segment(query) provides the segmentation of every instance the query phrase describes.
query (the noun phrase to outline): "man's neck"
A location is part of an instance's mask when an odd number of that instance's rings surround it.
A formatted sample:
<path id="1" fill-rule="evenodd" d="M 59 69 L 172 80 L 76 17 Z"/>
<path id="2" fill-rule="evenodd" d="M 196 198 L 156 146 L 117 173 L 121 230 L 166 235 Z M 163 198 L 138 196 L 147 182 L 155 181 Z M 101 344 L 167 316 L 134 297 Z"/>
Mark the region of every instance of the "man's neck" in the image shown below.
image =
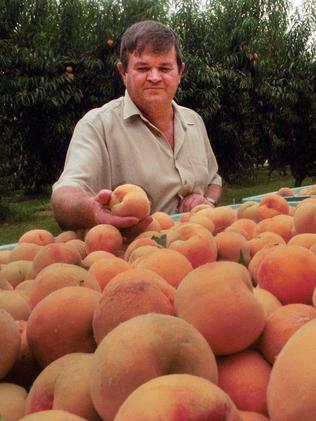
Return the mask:
<path id="1" fill-rule="evenodd" d="M 167 141 L 173 150 L 174 146 L 174 111 L 172 105 L 171 105 L 170 109 L 166 109 L 160 110 L 159 109 L 151 110 L 154 112 L 149 112 L 143 113 L 146 118 L 156 127 L 163 133 Z"/>

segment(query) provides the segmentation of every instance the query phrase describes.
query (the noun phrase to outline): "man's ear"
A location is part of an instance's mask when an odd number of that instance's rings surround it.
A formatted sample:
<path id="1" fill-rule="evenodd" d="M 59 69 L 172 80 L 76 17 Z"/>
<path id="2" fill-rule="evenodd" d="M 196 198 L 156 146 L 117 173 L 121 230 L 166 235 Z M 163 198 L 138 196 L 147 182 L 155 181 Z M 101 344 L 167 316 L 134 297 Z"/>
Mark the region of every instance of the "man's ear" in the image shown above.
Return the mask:
<path id="1" fill-rule="evenodd" d="M 126 77 L 126 72 L 124 67 L 122 63 L 120 62 L 118 62 L 117 67 L 120 74 L 123 80 L 123 81 L 125 85 Z"/>

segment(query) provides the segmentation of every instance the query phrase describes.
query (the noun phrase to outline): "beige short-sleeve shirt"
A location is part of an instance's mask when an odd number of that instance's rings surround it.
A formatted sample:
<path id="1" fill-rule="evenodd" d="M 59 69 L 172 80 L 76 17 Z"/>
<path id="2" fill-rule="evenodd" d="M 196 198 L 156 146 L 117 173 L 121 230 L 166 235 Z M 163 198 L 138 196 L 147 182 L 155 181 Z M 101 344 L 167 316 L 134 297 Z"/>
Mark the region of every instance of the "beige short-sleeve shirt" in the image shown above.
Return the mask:
<path id="1" fill-rule="evenodd" d="M 73 186 L 96 195 L 102 189 L 108 189 L 112 190 L 119 185 L 129 183 L 141 186 L 147 193 L 152 203 L 152 213 L 159 210 L 169 213 L 176 213 L 180 199 L 193 192 L 205 195 L 209 184 L 216 184 L 221 185 L 221 177 L 217 174 L 218 168 L 216 160 L 210 144 L 204 124 L 200 116 L 192 110 L 178 105 L 173 101 L 174 113 L 174 151 L 170 146 L 163 134 L 145 118 L 126 92 L 125 95 L 87 113 L 76 125 L 67 153 L 64 169 L 59 179 L 53 186 L 53 190 L 62 186 Z"/>

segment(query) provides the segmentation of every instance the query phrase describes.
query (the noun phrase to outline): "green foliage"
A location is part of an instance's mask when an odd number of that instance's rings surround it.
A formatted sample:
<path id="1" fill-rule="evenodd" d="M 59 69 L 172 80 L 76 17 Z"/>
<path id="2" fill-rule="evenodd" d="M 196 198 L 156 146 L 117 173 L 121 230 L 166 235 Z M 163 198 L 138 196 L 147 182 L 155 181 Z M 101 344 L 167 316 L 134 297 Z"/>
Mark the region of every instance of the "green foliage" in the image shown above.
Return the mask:
<path id="1" fill-rule="evenodd" d="M 202 8 L 198 0 L 64 0 L 0 0 L 0 188 L 22 188 L 39 191 L 54 182 L 62 169 L 67 148 L 75 124 L 84 113 L 122 94 L 125 89 L 116 68 L 121 36 L 128 25 L 143 19 L 155 19 L 170 25 L 180 37 L 186 68 L 177 97 L 178 102 L 199 112 L 204 119 L 219 165 L 221 174 L 227 182 L 240 181 L 254 177 L 254 168 L 269 159 L 272 171 L 289 168 L 298 186 L 308 176 L 315 175 L 316 153 L 315 134 L 316 126 L 315 93 L 316 55 L 315 38 L 316 6 L 314 0 L 305 0 L 303 8 L 292 11 L 288 0 L 208 0 Z"/>

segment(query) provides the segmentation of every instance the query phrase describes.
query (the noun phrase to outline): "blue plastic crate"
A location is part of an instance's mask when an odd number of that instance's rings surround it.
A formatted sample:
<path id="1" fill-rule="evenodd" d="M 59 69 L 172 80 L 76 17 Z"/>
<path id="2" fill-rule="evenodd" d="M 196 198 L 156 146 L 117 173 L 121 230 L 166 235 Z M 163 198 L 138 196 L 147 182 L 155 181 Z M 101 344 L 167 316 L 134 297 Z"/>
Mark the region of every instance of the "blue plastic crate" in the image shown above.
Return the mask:
<path id="1" fill-rule="evenodd" d="M 277 194 L 277 191 L 273 191 L 264 194 L 256 195 L 242 198 L 242 202 L 252 201 L 259 202 L 261 201 L 261 199 L 270 194 Z M 286 196 L 284 197 L 289 203 L 290 201 L 292 205 L 295 202 L 299 202 L 307 198 L 312 197 L 309 195 L 300 195 L 296 196 Z M 300 193 L 298 192 L 303 188 L 308 188 L 313 186 L 314 185 L 310 185 L 306 186 L 298 187 L 294 188 L 290 188 L 294 194 Z"/>

